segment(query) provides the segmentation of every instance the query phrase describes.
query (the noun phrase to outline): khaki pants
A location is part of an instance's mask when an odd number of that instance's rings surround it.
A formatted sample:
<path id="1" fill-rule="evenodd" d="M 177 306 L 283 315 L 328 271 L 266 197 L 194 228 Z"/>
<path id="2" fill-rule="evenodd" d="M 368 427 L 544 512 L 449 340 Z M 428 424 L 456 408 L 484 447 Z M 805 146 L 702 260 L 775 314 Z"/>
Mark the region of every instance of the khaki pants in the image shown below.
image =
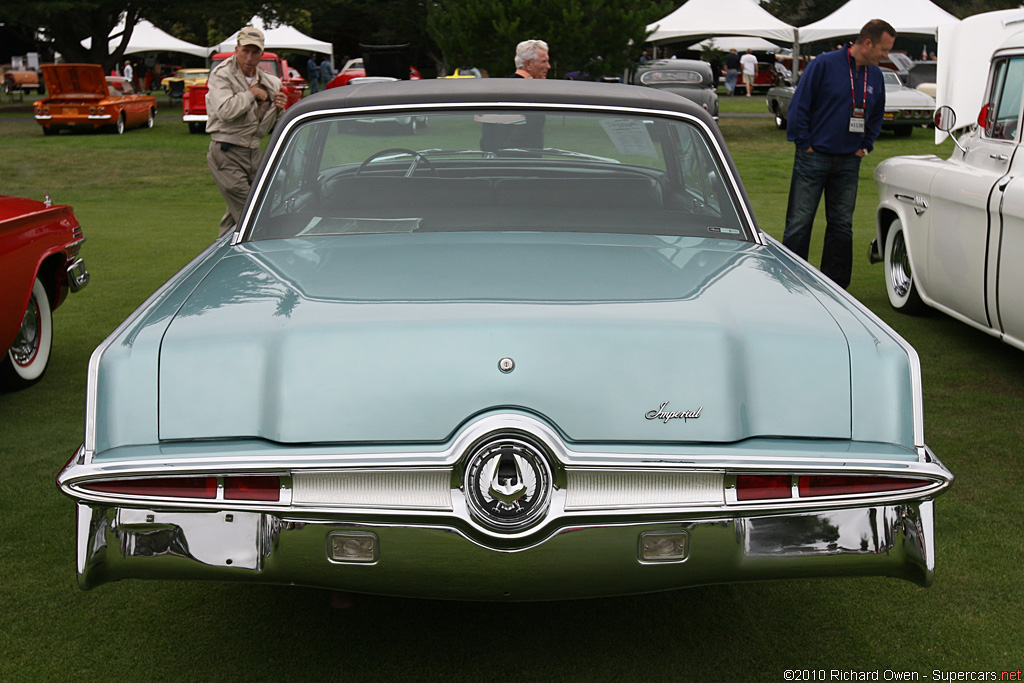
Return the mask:
<path id="1" fill-rule="evenodd" d="M 238 222 L 261 159 L 261 151 L 259 147 L 249 148 L 211 140 L 207 156 L 208 165 L 215 182 L 226 203 L 226 211 L 220 222 L 218 237 L 222 236 L 234 229 Z"/>

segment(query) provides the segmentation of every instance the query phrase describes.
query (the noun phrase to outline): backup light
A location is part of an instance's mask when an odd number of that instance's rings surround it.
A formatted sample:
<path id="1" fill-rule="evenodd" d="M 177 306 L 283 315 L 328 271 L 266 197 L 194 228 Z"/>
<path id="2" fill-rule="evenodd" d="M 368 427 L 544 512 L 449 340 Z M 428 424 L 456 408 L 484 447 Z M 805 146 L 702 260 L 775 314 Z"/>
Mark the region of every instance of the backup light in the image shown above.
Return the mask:
<path id="1" fill-rule="evenodd" d="M 686 531 L 666 532 L 646 532 L 640 535 L 639 548 L 640 562 L 679 562 L 687 559 L 688 549 L 688 533 Z"/>
<path id="2" fill-rule="evenodd" d="M 378 556 L 378 539 L 375 534 L 368 532 L 335 532 L 330 535 L 328 540 L 329 546 L 328 551 L 330 559 L 335 562 L 352 563 L 376 563 Z"/>

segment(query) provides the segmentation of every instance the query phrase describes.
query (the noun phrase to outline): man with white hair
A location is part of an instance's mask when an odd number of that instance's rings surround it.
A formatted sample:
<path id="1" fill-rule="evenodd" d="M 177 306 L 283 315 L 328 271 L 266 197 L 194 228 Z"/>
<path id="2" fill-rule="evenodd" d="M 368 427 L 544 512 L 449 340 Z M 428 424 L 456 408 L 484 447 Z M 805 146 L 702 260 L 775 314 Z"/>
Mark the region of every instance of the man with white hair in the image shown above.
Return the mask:
<path id="1" fill-rule="evenodd" d="M 219 237 L 231 231 L 238 222 L 261 159 L 260 140 L 272 130 L 287 102 L 280 79 L 258 67 L 264 50 L 264 35 L 259 29 L 247 25 L 239 32 L 235 54 L 217 66 L 210 72 L 206 102 L 208 117 L 206 128 L 211 137 L 207 158 L 210 170 L 226 204 L 226 211 L 220 222 Z"/>
<path id="2" fill-rule="evenodd" d="M 547 74 L 550 69 L 549 50 L 547 43 L 540 40 L 527 40 L 519 43 L 516 48 L 515 59 L 516 70 L 513 78 L 540 79 L 546 79 Z"/>

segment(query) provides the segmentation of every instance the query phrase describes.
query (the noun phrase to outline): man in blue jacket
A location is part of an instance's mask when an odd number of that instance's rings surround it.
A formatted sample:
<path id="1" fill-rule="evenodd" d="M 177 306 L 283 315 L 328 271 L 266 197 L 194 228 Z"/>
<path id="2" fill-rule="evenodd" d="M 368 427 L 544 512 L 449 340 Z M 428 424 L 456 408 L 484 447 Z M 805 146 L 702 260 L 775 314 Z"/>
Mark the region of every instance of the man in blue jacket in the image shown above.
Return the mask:
<path id="1" fill-rule="evenodd" d="M 819 56 L 811 62 L 800 79 L 788 112 L 787 137 L 796 147 L 783 244 L 806 261 L 814 218 L 823 192 L 825 196 L 826 228 L 820 271 L 845 289 L 849 285 L 852 267 L 852 227 L 861 159 L 872 150 L 883 120 L 885 100 L 884 78 L 878 65 L 893 47 L 896 32 L 890 24 L 875 18 L 864 26 L 854 44 Z"/>

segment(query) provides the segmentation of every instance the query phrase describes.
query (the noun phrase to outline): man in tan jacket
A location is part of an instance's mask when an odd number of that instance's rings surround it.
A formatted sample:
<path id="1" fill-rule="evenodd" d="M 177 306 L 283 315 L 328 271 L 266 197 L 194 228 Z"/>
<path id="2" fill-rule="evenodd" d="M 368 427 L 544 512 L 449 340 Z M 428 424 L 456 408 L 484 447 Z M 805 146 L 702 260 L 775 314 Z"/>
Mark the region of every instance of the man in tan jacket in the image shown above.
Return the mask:
<path id="1" fill-rule="evenodd" d="M 272 130 L 287 102 L 280 79 L 258 68 L 264 49 L 264 34 L 258 29 L 247 25 L 239 33 L 235 54 L 212 70 L 207 83 L 206 103 L 208 118 L 206 129 L 211 137 L 207 158 L 212 175 L 226 203 L 226 212 L 220 222 L 219 237 L 231 231 L 238 222 L 261 159 L 260 140 Z"/>

